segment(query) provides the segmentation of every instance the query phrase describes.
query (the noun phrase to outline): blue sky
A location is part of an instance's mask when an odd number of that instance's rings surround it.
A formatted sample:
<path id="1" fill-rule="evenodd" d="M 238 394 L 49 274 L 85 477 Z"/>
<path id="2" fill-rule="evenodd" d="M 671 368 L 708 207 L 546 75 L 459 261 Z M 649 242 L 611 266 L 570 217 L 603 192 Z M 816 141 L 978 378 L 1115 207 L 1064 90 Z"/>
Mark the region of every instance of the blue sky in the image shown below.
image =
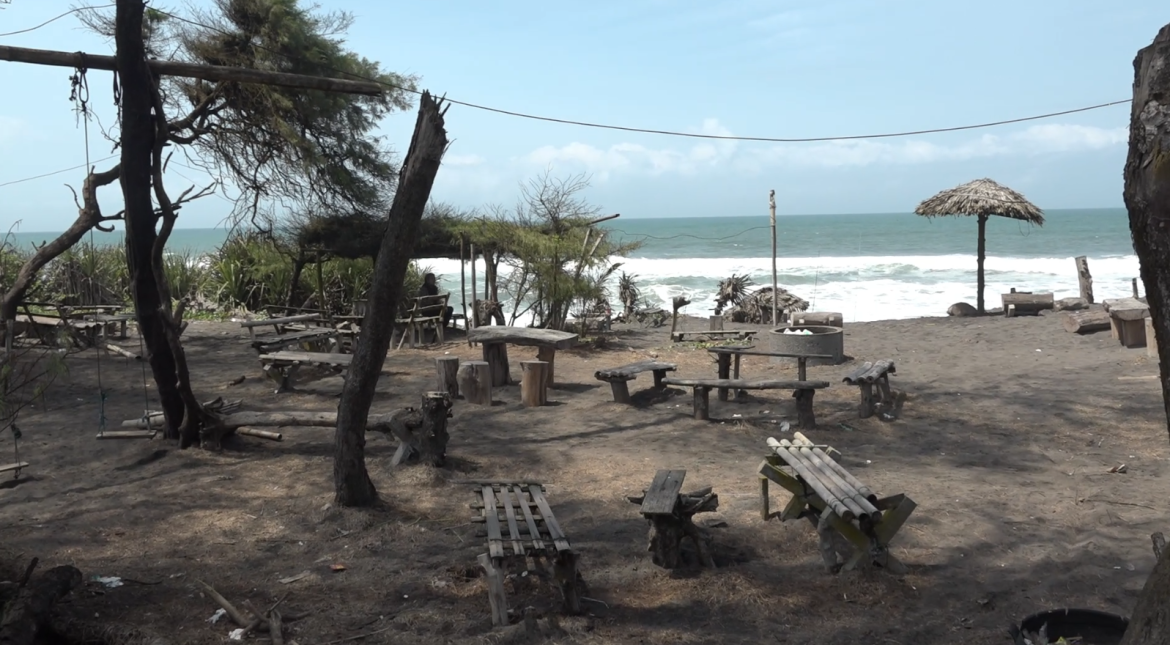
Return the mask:
<path id="1" fill-rule="evenodd" d="M 1042 2 L 902 0 L 805 2 L 624 0 L 571 3 L 523 2 L 320 0 L 322 8 L 347 10 L 357 17 L 348 39 L 350 48 L 392 70 L 420 75 L 420 87 L 467 102 L 551 117 L 663 130 L 787 138 L 851 135 L 949 127 L 1067 110 L 1131 97 L 1134 53 L 1149 43 L 1170 14 L 1151 0 Z M 561 176 L 584 172 L 592 177 L 587 197 L 605 210 L 628 218 L 767 214 L 767 190 L 776 189 L 779 214 L 905 212 L 939 190 L 985 175 L 1015 188 L 1045 209 L 1120 206 L 1129 109 L 1126 105 L 1043 120 L 973 131 L 865 141 L 788 144 L 699 140 L 577 127 L 505 116 L 456 105 L 446 115 L 452 146 L 434 187 L 433 198 L 467 207 L 514 202 L 520 182 L 549 170 Z M 0 184 L 85 163 L 83 137 L 68 102 L 70 69 L 0 63 Z M 0 227 L 21 220 L 21 231 L 62 230 L 77 213 L 65 184 L 80 185 L 81 171 L 0 187 Z M 112 45 L 84 31 L 73 17 L 27 34 L 0 38 L 0 44 L 110 54 Z M 73 0 L 15 0 L 0 12 L 0 33 L 30 27 L 75 6 Z M 230 206 L 213 196 L 184 210 L 180 227 L 216 226 Z M 110 72 L 90 72 L 94 104 L 104 124 L 113 121 Z M 405 151 L 415 118 L 411 111 L 387 118 L 381 129 L 396 150 Z M 92 132 L 91 157 L 112 155 L 110 144 Z M 171 189 L 205 178 L 178 168 Z M 107 212 L 118 210 L 118 189 L 110 187 L 101 198 Z M 173 1 L 159 6 L 180 12 L 185 5 Z"/>

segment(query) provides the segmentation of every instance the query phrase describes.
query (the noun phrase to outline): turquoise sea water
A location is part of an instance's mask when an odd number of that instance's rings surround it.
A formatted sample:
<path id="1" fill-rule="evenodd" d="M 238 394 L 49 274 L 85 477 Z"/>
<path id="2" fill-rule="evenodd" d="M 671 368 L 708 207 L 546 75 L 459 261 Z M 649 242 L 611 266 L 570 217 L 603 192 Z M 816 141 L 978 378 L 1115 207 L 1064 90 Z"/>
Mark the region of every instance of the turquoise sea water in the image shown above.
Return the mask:
<path id="1" fill-rule="evenodd" d="M 953 302 L 975 300 L 977 222 L 971 217 L 927 219 L 909 213 L 854 215 L 778 216 L 778 283 L 813 303 L 814 309 L 839 311 L 852 321 L 942 315 Z M 1138 275 L 1138 263 L 1132 249 L 1125 209 L 1049 210 L 1042 228 L 1003 218 L 992 218 L 987 226 L 986 300 L 997 305 L 998 294 L 1011 289 L 1055 292 L 1057 297 L 1077 295 L 1077 281 L 1073 257 L 1087 255 L 1098 299 L 1130 294 L 1130 280 Z M 643 241 L 643 246 L 624 260 L 622 269 L 638 276 L 641 290 L 652 304 L 665 305 L 676 295 L 685 295 L 693 301 L 686 312 L 705 317 L 713 307 L 713 294 L 718 281 L 733 273 L 749 274 L 757 284 L 771 284 L 771 237 L 768 217 L 722 217 L 615 220 L 604 224 L 615 238 Z M 227 234 L 221 229 L 175 230 L 170 247 L 197 254 L 214 251 Z M 443 286 L 459 292 L 459 261 L 437 259 L 421 261 L 439 274 Z M 17 243 L 28 244 L 49 239 L 51 234 L 17 233 Z M 97 243 L 121 243 L 121 232 L 94 235 Z M 452 305 L 459 307 L 458 292 L 453 294 Z"/>

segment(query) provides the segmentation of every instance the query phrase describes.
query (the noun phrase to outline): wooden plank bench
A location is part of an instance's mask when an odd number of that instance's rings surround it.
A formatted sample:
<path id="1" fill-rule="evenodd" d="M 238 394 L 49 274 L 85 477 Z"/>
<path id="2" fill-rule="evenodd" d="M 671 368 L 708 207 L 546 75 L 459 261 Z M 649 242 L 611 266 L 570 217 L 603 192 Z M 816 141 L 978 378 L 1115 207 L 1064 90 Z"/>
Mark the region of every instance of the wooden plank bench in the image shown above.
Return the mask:
<path id="1" fill-rule="evenodd" d="M 881 409 L 883 413 L 878 416 L 884 420 L 892 420 L 892 414 L 886 412 L 894 406 L 894 400 L 889 387 L 888 376 L 897 372 L 893 360 L 879 360 L 865 362 L 843 378 L 844 383 L 858 386 L 860 390 L 859 418 L 869 418 Z M 877 385 L 877 397 L 874 396 L 874 385 Z"/>
<path id="2" fill-rule="evenodd" d="M 693 524 L 693 516 L 697 513 L 715 511 L 718 507 L 718 498 L 710 487 L 687 493 L 680 493 L 686 470 L 658 470 L 649 488 L 643 491 L 643 495 L 627 497 L 629 502 L 641 505 L 639 511 L 650 523 L 648 551 L 653 553 L 652 559 L 655 564 L 667 569 L 673 569 L 681 565 L 681 545 L 684 538 L 692 539 L 701 565 L 714 568 L 715 564 L 711 551 L 711 540 L 709 534 Z"/>
<path id="3" fill-rule="evenodd" d="M 820 551 L 826 567 L 831 572 L 854 569 L 865 560 L 899 574 L 907 572 L 905 566 L 889 552 L 889 544 L 917 506 L 904 494 L 880 498 L 870 488 L 859 481 L 826 453 L 823 446 L 817 446 L 797 431 L 794 441 L 767 439 L 770 453 L 759 467 L 761 490 L 761 513 L 765 521 L 778 517 L 783 521 L 805 517 L 813 523 L 820 537 Z M 769 481 L 776 483 L 791 493 L 792 497 L 783 510 L 777 513 L 770 512 Z M 842 552 L 833 545 L 833 531 L 851 545 Z"/>
<path id="4" fill-rule="evenodd" d="M 350 364 L 353 358 L 352 354 L 327 353 L 321 352 L 278 351 L 273 353 L 261 354 L 259 358 L 266 376 L 276 382 L 278 386 L 276 393 L 281 393 L 294 391 L 292 383 L 296 373 L 301 365 L 311 365 L 328 369 L 336 373 L 342 373 Z"/>
<path id="5" fill-rule="evenodd" d="M 804 429 L 815 429 L 816 423 L 813 408 L 813 400 L 816 390 L 829 387 L 829 382 L 824 381 L 757 380 L 731 379 L 691 379 L 665 378 L 662 383 L 693 388 L 694 402 L 694 418 L 700 420 L 709 420 L 709 393 L 711 389 L 723 388 L 741 390 L 757 390 L 790 389 L 794 391 L 799 426 Z"/>
<path id="6" fill-rule="evenodd" d="M 741 357 L 746 355 L 797 359 L 797 381 L 807 381 L 807 359 L 830 359 L 834 356 L 819 354 L 803 354 L 776 352 L 757 350 L 752 346 L 722 346 L 708 348 L 708 352 L 717 354 L 717 378 L 724 379 L 733 378 L 740 379 Z M 728 390 L 721 387 L 718 391 L 718 398 L 722 401 L 728 400 Z"/>
<path id="7" fill-rule="evenodd" d="M 241 327 L 247 329 L 251 339 L 256 340 L 256 328 L 272 326 L 277 334 L 282 334 L 289 330 L 298 323 L 305 323 L 312 322 L 322 326 L 328 321 L 318 313 L 305 313 L 290 316 L 244 321 L 240 323 Z M 299 332 L 303 329 L 295 329 Z"/>
<path id="8" fill-rule="evenodd" d="M 614 401 L 620 403 L 631 403 L 627 382 L 635 379 L 637 374 L 649 371 L 654 375 L 654 389 L 662 389 L 666 372 L 678 369 L 676 364 L 661 362 L 651 360 L 637 362 L 614 368 L 599 370 L 595 372 L 595 379 L 610 383 L 613 395 Z"/>
<path id="9" fill-rule="evenodd" d="M 292 346 L 295 346 L 306 351 L 327 352 L 339 349 L 340 345 L 337 340 L 339 336 L 339 331 L 333 328 L 320 327 L 296 332 L 264 336 L 252 340 L 251 345 L 258 353 L 265 354 Z"/>
<path id="10" fill-rule="evenodd" d="M 579 556 L 572 548 L 546 500 L 542 484 L 533 482 L 490 482 L 461 482 L 472 484 L 476 500 L 471 507 L 479 512 L 471 520 L 485 525 L 484 535 L 487 539 L 488 553 L 479 555 L 478 562 L 486 570 L 493 625 L 507 625 L 509 621 L 508 605 L 503 582 L 510 564 L 523 564 L 527 572 L 527 558 L 532 557 L 535 574 L 548 581 L 548 565 L 551 561 L 553 571 L 551 578 L 559 588 L 563 598 L 565 611 L 570 614 L 578 614 L 581 610 L 577 571 Z"/>

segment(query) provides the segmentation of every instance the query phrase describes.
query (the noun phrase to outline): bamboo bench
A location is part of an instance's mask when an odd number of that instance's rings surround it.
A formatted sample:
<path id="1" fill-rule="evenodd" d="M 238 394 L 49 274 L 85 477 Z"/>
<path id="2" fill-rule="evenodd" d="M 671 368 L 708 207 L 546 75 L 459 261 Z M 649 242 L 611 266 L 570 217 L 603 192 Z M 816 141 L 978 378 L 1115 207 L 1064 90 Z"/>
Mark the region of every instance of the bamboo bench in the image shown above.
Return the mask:
<path id="1" fill-rule="evenodd" d="M 641 505 L 639 511 L 650 523 L 648 551 L 653 552 L 652 561 L 657 565 L 670 570 L 681 564 L 681 545 L 684 538 L 690 538 L 696 549 L 699 561 L 702 565 L 714 568 L 715 564 L 711 552 L 711 540 L 709 535 L 693 523 L 693 516 L 698 513 L 715 511 L 718 507 L 718 498 L 710 487 L 687 493 L 680 493 L 686 470 L 658 470 L 648 489 L 644 490 L 642 495 L 627 497 L 629 502 Z"/>
<path id="2" fill-rule="evenodd" d="M 635 379 L 637 374 L 649 371 L 653 373 L 654 379 L 654 389 L 662 389 L 666 372 L 677 370 L 676 364 L 654 361 L 641 361 L 614 368 L 599 370 L 595 372 L 595 379 L 607 382 L 611 385 L 614 401 L 620 403 L 631 403 L 627 381 Z"/>
<path id="3" fill-rule="evenodd" d="M 325 368 L 337 373 L 342 373 L 350 364 L 353 358 L 353 354 L 289 351 L 278 351 L 273 353 L 261 354 L 259 358 L 266 376 L 276 382 L 278 386 L 276 393 L 282 393 L 295 391 L 292 383 L 296 373 L 301 365 L 311 365 Z"/>
<path id="4" fill-rule="evenodd" d="M 820 551 L 826 567 L 832 573 L 855 568 L 867 559 L 875 565 L 899 574 L 907 572 L 905 566 L 889 552 L 889 544 L 917 506 L 904 493 L 880 499 L 871 489 L 849 473 L 823 450 L 824 446 L 816 446 L 798 431 L 793 441 L 768 438 L 767 443 L 771 452 L 759 466 L 761 489 L 761 513 L 765 521 L 778 517 L 783 521 L 805 517 L 815 526 L 820 537 Z M 792 498 L 779 513 L 770 513 L 769 481 L 774 482 L 792 493 Z M 840 550 L 833 544 L 834 532 L 852 547 Z"/>
<path id="5" fill-rule="evenodd" d="M 825 381 L 757 380 L 729 379 L 689 379 L 665 378 L 663 384 L 693 388 L 694 404 L 694 418 L 700 420 L 709 420 L 709 393 L 711 389 L 760 390 L 787 389 L 794 390 L 793 395 L 796 400 L 799 426 L 804 429 L 815 428 L 816 424 L 813 408 L 813 400 L 816 390 L 829 387 L 829 382 Z"/>
<path id="6" fill-rule="evenodd" d="M 488 553 L 479 555 L 478 562 L 486 573 L 493 626 L 509 624 L 509 614 L 504 582 L 509 564 L 523 565 L 527 572 L 527 558 L 532 558 L 537 576 L 549 581 L 548 562 L 552 565 L 552 578 L 561 592 L 566 613 L 580 614 L 581 606 L 577 583 L 579 554 L 574 551 L 548 504 L 541 484 L 533 482 L 462 482 L 473 484 L 476 500 L 471 506 L 479 512 L 471 521 L 486 525 L 483 534 L 487 539 Z M 502 532 L 507 527 L 507 536 Z"/>
<path id="7" fill-rule="evenodd" d="M 869 418 L 881 408 L 891 408 L 895 403 L 889 387 L 888 375 L 896 373 L 895 365 L 892 360 L 879 360 L 873 362 L 867 361 L 843 378 L 843 382 L 852 385 L 858 386 L 860 391 L 859 418 Z M 879 418 L 885 419 L 893 417 L 882 413 Z M 877 385 L 877 397 L 874 396 L 874 385 Z"/>

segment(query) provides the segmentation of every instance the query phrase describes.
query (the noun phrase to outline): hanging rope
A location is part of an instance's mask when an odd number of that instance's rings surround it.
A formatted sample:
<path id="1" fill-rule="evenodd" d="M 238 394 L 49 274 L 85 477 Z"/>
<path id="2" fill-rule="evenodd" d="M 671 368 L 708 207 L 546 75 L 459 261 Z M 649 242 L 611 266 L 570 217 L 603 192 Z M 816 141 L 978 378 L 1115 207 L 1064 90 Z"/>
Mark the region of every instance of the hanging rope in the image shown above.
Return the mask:
<path id="1" fill-rule="evenodd" d="M 90 114 L 88 108 L 90 95 L 88 86 L 86 56 L 84 52 L 78 52 L 81 63 L 70 78 L 71 86 L 70 100 L 75 103 L 77 116 L 82 122 L 84 134 L 84 144 L 87 179 L 92 170 L 90 155 L 88 125 Z M 105 408 L 108 397 L 103 385 L 101 348 L 98 346 L 96 367 L 99 392 L 99 414 L 98 419 L 99 437 L 103 435 L 107 424 Z M 90 274 L 87 278 L 87 286 L 93 290 L 92 274 L 97 265 L 96 254 L 96 248 L 92 226 L 89 230 L 89 242 Z M 83 207 L 87 206 L 84 202 L 85 198 L 83 189 Z"/>

